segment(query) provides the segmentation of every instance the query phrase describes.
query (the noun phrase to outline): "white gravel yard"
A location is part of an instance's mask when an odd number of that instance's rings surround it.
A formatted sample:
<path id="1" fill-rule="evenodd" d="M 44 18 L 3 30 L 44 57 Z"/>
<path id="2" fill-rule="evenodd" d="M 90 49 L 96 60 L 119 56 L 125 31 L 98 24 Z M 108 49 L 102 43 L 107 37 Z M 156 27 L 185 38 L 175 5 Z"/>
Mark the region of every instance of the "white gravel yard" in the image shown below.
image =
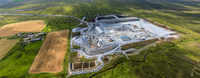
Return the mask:
<path id="1" fill-rule="evenodd" d="M 153 33 L 158 35 L 158 37 L 175 37 L 173 36 L 169 36 L 169 34 L 174 33 L 176 33 L 171 31 L 170 31 L 163 28 L 157 26 L 146 21 L 142 20 L 138 21 L 126 22 L 120 23 L 123 24 L 131 24 L 139 26 L 143 25 L 141 26 L 146 30 L 148 30 Z"/>

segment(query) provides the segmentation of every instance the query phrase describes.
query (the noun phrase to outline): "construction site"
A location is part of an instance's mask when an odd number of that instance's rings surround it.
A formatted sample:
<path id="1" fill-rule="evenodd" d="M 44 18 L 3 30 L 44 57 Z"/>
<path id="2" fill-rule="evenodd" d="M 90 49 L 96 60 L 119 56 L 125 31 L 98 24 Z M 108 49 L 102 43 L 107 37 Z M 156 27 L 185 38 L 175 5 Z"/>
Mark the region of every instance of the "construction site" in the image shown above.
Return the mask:
<path id="1" fill-rule="evenodd" d="M 79 54 L 83 56 L 87 59 L 92 59 L 97 58 L 96 62 L 101 62 L 104 56 L 116 53 L 123 52 L 125 53 L 126 52 L 122 51 L 122 47 L 127 45 L 131 45 L 135 43 L 144 42 L 142 43 L 146 42 L 157 41 L 170 38 L 178 38 L 178 36 L 172 34 L 176 33 L 176 32 L 171 30 L 159 27 L 149 22 L 144 19 L 136 17 L 132 17 L 124 15 L 106 15 L 104 16 L 97 16 L 91 21 L 87 25 L 89 26 L 86 28 L 82 28 L 78 27 L 73 29 L 72 32 L 75 33 L 80 32 L 80 35 L 74 36 L 72 37 L 71 42 L 71 48 L 73 48 L 73 46 L 79 46 L 80 48 L 76 50 L 72 50 L 75 51 L 77 51 Z M 130 52 L 128 51 L 136 48 L 132 47 L 130 48 L 126 48 L 127 52 Z M 88 17 L 84 17 L 83 20 L 84 20 Z"/>

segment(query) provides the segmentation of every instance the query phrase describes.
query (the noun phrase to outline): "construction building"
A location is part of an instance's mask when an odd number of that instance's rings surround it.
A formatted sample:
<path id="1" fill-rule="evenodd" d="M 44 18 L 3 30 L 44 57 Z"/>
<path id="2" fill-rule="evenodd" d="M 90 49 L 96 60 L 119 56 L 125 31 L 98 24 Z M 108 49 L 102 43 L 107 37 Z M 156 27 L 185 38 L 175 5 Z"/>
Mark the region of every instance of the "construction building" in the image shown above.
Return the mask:
<path id="1" fill-rule="evenodd" d="M 108 15 L 104 16 L 99 16 L 95 17 L 95 22 L 93 23 L 89 23 L 87 28 L 82 28 L 84 29 L 78 28 L 82 35 L 77 37 L 74 37 L 72 40 L 72 45 L 76 45 L 82 47 L 79 49 L 87 55 L 92 56 L 99 55 L 112 52 L 121 52 L 121 48 L 120 47 L 124 45 L 138 42 L 142 41 L 149 40 L 157 38 L 159 39 L 162 37 L 167 38 L 172 37 L 171 33 L 175 33 L 175 32 L 161 28 L 144 20 L 137 17 L 129 17 L 124 16 L 122 17 L 114 15 Z M 77 28 L 75 28 L 74 27 L 73 32 L 76 32 Z"/>

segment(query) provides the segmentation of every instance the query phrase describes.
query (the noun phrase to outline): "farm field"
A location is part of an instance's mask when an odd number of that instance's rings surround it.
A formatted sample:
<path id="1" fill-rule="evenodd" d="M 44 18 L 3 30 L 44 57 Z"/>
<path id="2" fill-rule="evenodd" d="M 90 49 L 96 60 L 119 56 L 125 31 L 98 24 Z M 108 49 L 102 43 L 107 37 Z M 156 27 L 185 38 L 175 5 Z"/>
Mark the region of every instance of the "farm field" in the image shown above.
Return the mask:
<path id="1" fill-rule="evenodd" d="M 6 36 L 10 36 L 15 35 L 21 32 L 23 33 L 24 32 L 41 32 L 45 26 L 46 25 L 44 21 L 40 20 L 36 20 L 34 21 L 30 21 L 15 23 L 6 25 L 0 28 L 0 34 L 1 32 L 0 37 Z"/>
<path id="2" fill-rule="evenodd" d="M 0 19 L 1 23 L 0 24 L 0 28 L 5 25 L 15 23 L 27 21 L 39 20 L 50 19 L 51 17 L 42 18 L 44 17 L 42 16 L 14 16 L 4 15 L 0 15 Z M 46 22 L 46 21 L 45 20 L 45 22 Z"/>
<path id="3" fill-rule="evenodd" d="M 41 48 L 40 49 L 40 50 L 35 59 L 29 71 L 29 73 L 33 74 L 36 73 L 48 72 L 53 73 L 57 73 L 62 71 L 63 69 L 63 62 L 65 55 L 65 54 L 67 51 L 67 43 L 69 30 L 61 30 L 63 31 L 58 31 L 49 33 L 46 37 L 46 38 Z"/>
<path id="4" fill-rule="evenodd" d="M 19 40 L 9 40 L 4 39 L 0 40 L 0 59 L 1 59 L 13 48 L 18 41 Z"/>

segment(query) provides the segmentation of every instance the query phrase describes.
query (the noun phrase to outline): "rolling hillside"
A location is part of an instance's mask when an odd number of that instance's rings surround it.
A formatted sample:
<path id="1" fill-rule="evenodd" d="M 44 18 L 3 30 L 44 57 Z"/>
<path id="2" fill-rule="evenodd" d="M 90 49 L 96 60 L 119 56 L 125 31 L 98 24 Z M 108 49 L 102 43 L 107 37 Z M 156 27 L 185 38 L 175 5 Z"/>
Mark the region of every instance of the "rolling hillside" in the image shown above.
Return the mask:
<path id="1" fill-rule="evenodd" d="M 71 3 L 83 1 L 88 1 L 86 0 L 0 0 L 1 4 L 0 2 L 1 6 L 0 4 L 0 12 L 10 11 L 24 9 L 35 8 L 49 6 L 62 4 Z"/>
<path id="2" fill-rule="evenodd" d="M 96 15 L 96 13 L 103 14 L 127 14 L 132 15 L 138 17 L 148 18 L 152 20 L 170 27 L 174 29 L 178 32 L 184 35 L 180 40 L 176 40 L 172 42 L 163 43 L 161 44 L 157 44 L 156 47 L 152 47 L 142 52 L 138 55 L 134 55 L 129 57 L 131 59 L 127 59 L 125 56 L 114 60 L 108 64 L 106 64 L 102 70 L 98 72 L 91 73 L 79 75 L 70 76 L 70 78 L 90 78 L 88 77 L 97 78 L 116 78 L 114 77 L 123 78 L 200 78 L 200 70 L 199 72 L 200 65 L 200 61 L 199 63 L 200 57 L 200 17 L 200 0 L 95 0 L 89 3 L 73 4 L 60 6 L 50 7 L 43 9 L 16 12 L 14 13 L 37 14 L 62 15 L 75 16 L 81 18 L 88 15 Z M 17 10 L 20 9 L 25 9 L 37 7 L 43 7 L 45 6 L 61 4 L 69 2 L 78 2 L 84 0 L 49 0 L 27 0 L 23 2 L 10 2 L 0 5 L 0 12 Z M 14 74 L 11 76 L 8 74 L 5 75 L 3 73 L 2 76 L 10 77 L 23 77 L 27 78 L 50 77 L 61 77 L 65 78 L 67 74 L 67 69 L 64 67 L 65 71 L 55 74 L 48 73 L 36 74 L 31 74 L 27 73 L 24 75 L 16 75 Z M 66 23 L 61 21 L 64 19 L 57 19 L 48 24 L 50 26 L 48 30 L 55 29 L 58 22 Z M 10 19 L 10 18 L 15 16 L 0 16 L 4 19 L 9 18 L 9 19 L 6 23 L 14 20 Z M 2 70 L 6 64 L 0 68 L 0 72 L 6 73 L 7 69 Z M 69 25 L 60 25 L 64 28 L 70 28 Z M 8 60 L 9 58 L 5 60 L 0 62 L 2 64 Z M 6 22 L 4 20 L 0 20 L 0 22 Z M 145 60 L 145 62 L 143 58 L 148 55 Z M 64 61 L 65 62 L 64 66 L 68 63 Z M 25 16 L 19 18 L 26 18 Z M 15 73 L 15 72 L 10 71 L 8 72 Z M 28 71 L 27 69 L 22 71 Z M 12 67 L 16 70 L 17 68 Z M 46 18 L 53 19 L 48 17 Z"/>

